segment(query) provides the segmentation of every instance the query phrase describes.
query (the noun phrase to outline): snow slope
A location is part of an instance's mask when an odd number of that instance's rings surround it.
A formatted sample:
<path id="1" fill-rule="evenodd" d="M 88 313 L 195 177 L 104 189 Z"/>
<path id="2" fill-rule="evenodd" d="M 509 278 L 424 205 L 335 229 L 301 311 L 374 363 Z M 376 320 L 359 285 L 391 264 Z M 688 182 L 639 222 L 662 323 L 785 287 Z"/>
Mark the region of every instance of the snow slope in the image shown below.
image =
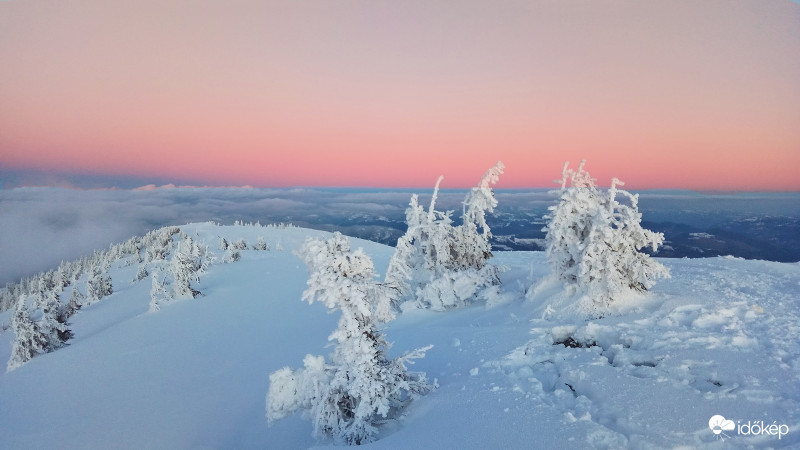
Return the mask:
<path id="1" fill-rule="evenodd" d="M 483 303 L 448 312 L 412 311 L 401 315 L 385 329 L 394 346 L 390 356 L 433 343 L 434 348 L 412 368 L 439 380 L 439 389 L 415 402 L 401 422 L 387 425 L 373 448 L 748 448 L 799 448 L 800 439 L 800 265 L 724 258 L 700 259 L 659 259 L 672 270 L 672 278 L 658 283 L 648 298 L 635 300 L 618 314 L 591 321 L 565 314 L 557 308 L 565 299 L 558 286 L 547 281 L 548 268 L 541 252 L 497 252 L 494 263 L 505 265 L 503 302 L 490 308 Z M 300 368 L 305 354 L 328 354 L 327 339 L 339 320 L 322 305 L 300 302 L 307 275 L 304 265 L 293 253 L 307 236 L 328 236 L 313 230 L 191 224 L 181 228 L 222 257 L 216 244 L 220 236 L 254 243 L 262 235 L 272 251 L 243 251 L 241 262 L 213 265 L 198 285 L 204 296 L 165 305 L 159 312 L 148 312 L 150 279 L 131 285 L 137 266 L 116 262 L 111 270 L 115 293 L 81 310 L 71 320 L 75 336 L 68 347 L 37 357 L 16 370 L 0 374 L 0 448 L 271 448 L 305 448 L 328 445 L 311 438 L 311 424 L 297 416 L 267 426 L 264 407 L 269 374 L 282 367 Z M 353 238 L 352 248 L 363 247 L 383 274 L 394 248 Z M 740 425 L 759 421 L 786 426 L 786 434 L 744 434 Z M 738 428 L 716 436 L 708 426 L 710 417 L 719 414 L 733 421 Z M 0 363 L 9 359 L 13 332 L 0 333 Z M 538 286 L 527 301 L 524 292 L 532 281 Z M 0 315 L 0 324 L 9 322 L 9 312 Z"/>

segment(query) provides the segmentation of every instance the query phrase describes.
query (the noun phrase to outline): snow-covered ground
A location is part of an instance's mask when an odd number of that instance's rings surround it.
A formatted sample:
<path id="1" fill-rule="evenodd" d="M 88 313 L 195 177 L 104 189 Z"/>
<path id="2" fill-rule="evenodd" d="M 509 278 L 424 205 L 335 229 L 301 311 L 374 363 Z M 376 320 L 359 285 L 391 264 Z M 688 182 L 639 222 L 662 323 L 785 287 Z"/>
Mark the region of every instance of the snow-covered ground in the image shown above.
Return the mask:
<path id="1" fill-rule="evenodd" d="M 509 267 L 503 275 L 504 303 L 488 307 L 484 302 L 448 312 L 414 311 L 404 313 L 386 327 L 386 336 L 394 345 L 389 356 L 431 344 L 435 346 L 412 368 L 438 380 L 439 389 L 413 403 L 402 421 L 385 425 L 381 439 L 367 446 L 374 448 L 799 448 L 800 439 L 800 265 L 724 258 L 658 260 L 670 268 L 673 278 L 659 281 L 647 298 L 632 301 L 616 314 L 592 321 L 566 314 L 558 306 L 565 301 L 558 285 L 546 281 L 549 270 L 542 252 L 497 252 L 493 262 Z M 181 228 L 216 252 L 219 237 L 253 243 L 262 235 L 271 251 L 243 251 L 241 262 L 213 265 L 199 284 L 202 297 L 166 304 L 160 311 L 148 312 L 150 279 L 131 284 L 138 268 L 120 261 L 111 268 L 115 293 L 79 311 L 71 320 L 75 336 L 69 346 L 38 357 L 8 374 L 0 370 L 0 448 L 227 448 L 304 448 L 329 445 L 312 439 L 310 423 L 295 415 L 267 427 L 264 408 L 270 373 L 282 367 L 300 368 L 305 354 L 323 354 L 339 317 L 320 305 L 300 301 L 308 272 L 293 253 L 307 236 L 324 237 L 327 233 L 305 229 L 191 224 Z M 352 248 L 363 247 L 383 274 L 394 248 L 353 238 Z M 715 414 L 731 420 L 735 428 L 716 435 L 708 426 Z M 9 359 L 13 332 L 0 333 L 0 363 Z M 532 283 L 538 287 L 527 301 L 524 292 Z M 9 312 L 0 314 L 0 324 L 9 323 Z"/>

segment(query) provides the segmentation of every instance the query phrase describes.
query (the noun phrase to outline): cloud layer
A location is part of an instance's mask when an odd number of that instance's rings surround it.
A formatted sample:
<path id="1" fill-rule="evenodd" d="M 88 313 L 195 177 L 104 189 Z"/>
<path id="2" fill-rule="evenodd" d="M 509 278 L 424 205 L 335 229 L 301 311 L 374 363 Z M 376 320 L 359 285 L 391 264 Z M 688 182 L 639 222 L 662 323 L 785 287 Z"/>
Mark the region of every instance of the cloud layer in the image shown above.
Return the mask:
<path id="1" fill-rule="evenodd" d="M 230 224 L 237 220 L 266 223 L 289 222 L 299 226 L 328 230 L 338 230 L 350 235 L 374 240 L 392 245 L 405 230 L 405 211 L 413 190 L 326 189 L 308 188 L 264 189 L 234 188 L 164 188 L 145 190 L 80 190 L 53 188 L 20 188 L 0 191 L 0 285 L 56 266 L 63 260 L 72 260 L 112 244 L 163 226 L 208 221 Z M 681 234 L 686 235 L 686 249 L 699 245 L 691 235 L 703 232 L 716 236 L 717 243 L 726 229 L 734 233 L 747 231 L 741 236 L 732 233 L 717 254 L 738 254 L 731 250 L 730 242 L 742 243 L 750 240 L 751 247 L 738 256 L 770 258 L 763 250 L 770 240 L 785 250 L 800 246 L 794 227 L 800 227 L 800 194 L 766 194 L 706 195 L 683 191 L 673 192 L 648 191 L 641 195 L 640 210 L 651 229 L 667 232 L 667 237 L 677 249 Z M 556 198 L 544 190 L 509 190 L 496 192 L 500 204 L 488 221 L 496 238 L 496 249 L 537 249 L 534 239 L 542 237 L 543 216 Z M 437 210 L 454 210 L 454 219 L 458 222 L 465 190 L 440 190 Z M 431 188 L 415 190 L 420 196 L 420 204 L 427 206 L 430 201 Z M 790 218 L 786 220 L 768 222 L 767 218 Z M 709 256 L 708 248 L 695 256 Z"/>

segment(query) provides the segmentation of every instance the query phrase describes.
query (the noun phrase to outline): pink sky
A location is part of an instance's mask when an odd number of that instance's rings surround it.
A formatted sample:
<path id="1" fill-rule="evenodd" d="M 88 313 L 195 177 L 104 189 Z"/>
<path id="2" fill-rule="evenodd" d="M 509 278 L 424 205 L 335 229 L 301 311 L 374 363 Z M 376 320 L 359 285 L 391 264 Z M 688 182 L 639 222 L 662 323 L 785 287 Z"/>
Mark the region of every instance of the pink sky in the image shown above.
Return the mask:
<path id="1" fill-rule="evenodd" d="M 666 188 L 800 191 L 800 5 L 787 0 L 721 1 L 586 1 L 360 0 L 214 1 L 0 0 L 0 167 L 183 180 L 197 180 L 219 185 L 429 187 L 443 173 L 446 187 L 470 187 L 498 159 L 508 166 L 499 188 L 550 186 L 565 160 L 588 159 L 587 169 L 605 186 L 614 175 L 635 189 Z"/>

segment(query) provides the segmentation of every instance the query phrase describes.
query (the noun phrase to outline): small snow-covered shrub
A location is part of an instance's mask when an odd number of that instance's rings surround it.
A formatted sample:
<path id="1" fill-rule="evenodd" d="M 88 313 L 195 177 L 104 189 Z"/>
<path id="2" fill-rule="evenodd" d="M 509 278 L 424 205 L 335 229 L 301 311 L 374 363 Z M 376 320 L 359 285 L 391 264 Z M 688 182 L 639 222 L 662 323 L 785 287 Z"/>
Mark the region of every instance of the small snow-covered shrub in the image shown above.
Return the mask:
<path id="1" fill-rule="evenodd" d="M 562 170 L 560 198 L 557 204 L 549 208 L 548 223 L 544 228 L 547 257 L 554 273 L 559 279 L 582 295 L 579 308 L 593 315 L 601 315 L 620 296 L 628 292 L 643 292 L 654 286 L 656 278 L 669 277 L 668 269 L 639 250 L 648 245 L 655 251 L 663 243 L 664 235 L 641 228 L 641 215 L 638 211 L 638 196 L 617 188 L 624 184 L 614 177 L 608 191 L 598 189 L 595 182 L 583 168 L 586 161 L 582 161 L 576 170 L 569 169 L 566 162 Z"/>
<path id="2" fill-rule="evenodd" d="M 231 263 L 239 261 L 241 258 L 241 254 L 239 250 L 236 250 L 231 247 L 229 247 L 223 257 L 222 260 L 223 263 Z"/>
<path id="3" fill-rule="evenodd" d="M 244 239 L 240 239 L 235 241 L 234 241 L 229 244 L 229 247 L 234 250 L 244 250 L 248 249 L 246 241 Z"/>
<path id="4" fill-rule="evenodd" d="M 437 181 L 428 211 L 418 204 L 418 196 L 413 195 L 406 213 L 407 232 L 399 238 L 386 275 L 386 283 L 396 288 L 393 305 L 396 309 L 409 306 L 442 310 L 462 306 L 475 299 L 487 288 L 499 283 L 499 269 L 487 262 L 492 257 L 490 241 L 491 232 L 485 220 L 486 211 L 492 212 L 497 203 L 490 185 L 497 182 L 504 169 L 502 162 L 498 162 L 483 175 L 478 186 L 472 189 L 466 197 L 462 215 L 463 223 L 457 227 L 452 225 L 451 212 L 442 212 L 434 209 L 442 176 Z"/>
<path id="5" fill-rule="evenodd" d="M 337 232 L 328 241 L 308 239 L 298 253 L 309 268 L 308 288 L 303 294 L 303 300 L 311 302 L 320 301 L 331 310 L 340 310 L 342 314 L 337 328 L 329 338 L 337 343 L 328 363 L 323 356 L 308 355 L 304 360 L 304 368 L 294 371 L 288 368 L 279 369 L 270 376 L 270 385 L 266 401 L 267 417 L 270 423 L 299 411 L 312 421 L 314 437 L 350 445 L 363 444 L 375 440 L 380 424 L 399 415 L 409 402 L 432 389 L 424 374 L 408 371 L 406 365 L 410 360 L 423 357 L 429 346 L 390 360 L 386 355 L 389 345 L 378 325 L 394 319 L 386 287 L 373 281 L 376 276 L 372 261 L 361 249 L 351 253 L 348 239 Z"/>

